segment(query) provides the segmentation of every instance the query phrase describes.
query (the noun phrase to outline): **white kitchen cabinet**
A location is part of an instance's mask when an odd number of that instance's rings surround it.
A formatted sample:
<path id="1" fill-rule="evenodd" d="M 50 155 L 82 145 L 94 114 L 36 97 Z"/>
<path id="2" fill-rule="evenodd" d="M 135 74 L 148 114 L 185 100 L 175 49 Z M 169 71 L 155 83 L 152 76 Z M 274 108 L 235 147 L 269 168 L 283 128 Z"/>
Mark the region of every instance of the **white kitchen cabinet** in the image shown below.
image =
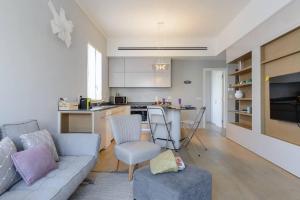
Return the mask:
<path id="1" fill-rule="evenodd" d="M 125 87 L 154 87 L 154 80 L 155 74 L 153 73 L 125 73 Z"/>
<path id="2" fill-rule="evenodd" d="M 125 81 L 124 76 L 125 68 L 124 61 L 125 63 L 124 58 L 113 58 L 109 59 L 109 87 L 124 87 Z"/>
<path id="3" fill-rule="evenodd" d="M 154 64 L 156 60 L 155 58 L 126 58 L 125 61 L 125 73 L 153 73 L 154 71 L 153 63 Z"/>
<path id="4" fill-rule="evenodd" d="M 171 72 L 166 71 L 168 72 L 163 72 L 155 73 L 154 78 L 154 83 L 155 87 L 171 87 Z"/>
<path id="5" fill-rule="evenodd" d="M 120 72 L 116 73 L 109 73 L 109 87 L 124 87 L 125 85 L 125 74 L 123 73 L 119 73 Z"/>
<path id="6" fill-rule="evenodd" d="M 156 71 L 154 65 L 158 59 L 153 57 L 151 58 L 109 58 L 109 87 L 171 87 L 171 58 L 163 58 L 164 63 L 168 63 L 169 64 L 167 69 L 163 71 Z"/>
<path id="7" fill-rule="evenodd" d="M 112 73 L 124 73 L 125 71 L 125 58 L 109 58 L 109 71 Z"/>

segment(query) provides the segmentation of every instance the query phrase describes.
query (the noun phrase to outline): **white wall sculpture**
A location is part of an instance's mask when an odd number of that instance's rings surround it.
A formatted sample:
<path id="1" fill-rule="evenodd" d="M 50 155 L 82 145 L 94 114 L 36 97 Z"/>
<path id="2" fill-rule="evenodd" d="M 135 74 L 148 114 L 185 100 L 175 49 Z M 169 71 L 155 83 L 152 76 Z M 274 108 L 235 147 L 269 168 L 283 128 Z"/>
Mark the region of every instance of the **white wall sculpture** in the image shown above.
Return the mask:
<path id="1" fill-rule="evenodd" d="M 63 8 L 60 8 L 60 12 L 58 13 L 55 8 L 53 3 L 52 0 L 49 0 L 48 4 L 49 8 L 53 15 L 53 19 L 51 21 L 51 26 L 53 34 L 57 35 L 59 39 L 60 39 L 65 42 L 66 46 L 69 48 L 72 42 L 71 41 L 71 34 L 73 30 L 73 26 L 74 28 L 72 21 L 66 19 L 66 17 L 65 12 Z"/>

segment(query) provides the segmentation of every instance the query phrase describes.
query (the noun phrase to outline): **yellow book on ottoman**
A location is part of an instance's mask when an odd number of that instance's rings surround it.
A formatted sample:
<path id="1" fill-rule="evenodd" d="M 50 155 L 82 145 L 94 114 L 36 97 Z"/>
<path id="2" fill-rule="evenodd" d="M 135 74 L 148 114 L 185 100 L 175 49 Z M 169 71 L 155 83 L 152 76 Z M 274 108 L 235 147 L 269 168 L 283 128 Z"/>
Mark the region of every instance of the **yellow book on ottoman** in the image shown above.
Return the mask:
<path id="1" fill-rule="evenodd" d="M 156 157 L 154 159 L 150 160 L 150 169 L 152 173 L 152 174 L 156 174 L 168 172 L 176 172 L 178 171 L 178 167 L 176 161 L 176 159 L 172 151 L 170 150 L 168 150 L 160 154 Z"/>

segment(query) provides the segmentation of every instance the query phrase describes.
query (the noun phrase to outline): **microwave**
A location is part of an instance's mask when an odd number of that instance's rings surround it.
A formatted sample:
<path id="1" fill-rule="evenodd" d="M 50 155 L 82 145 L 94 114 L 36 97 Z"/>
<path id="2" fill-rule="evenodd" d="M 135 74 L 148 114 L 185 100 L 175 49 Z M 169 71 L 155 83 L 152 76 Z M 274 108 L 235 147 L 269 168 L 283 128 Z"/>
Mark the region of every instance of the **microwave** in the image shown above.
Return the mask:
<path id="1" fill-rule="evenodd" d="M 114 104 L 118 105 L 127 104 L 127 97 L 125 96 L 115 96 L 114 99 Z"/>

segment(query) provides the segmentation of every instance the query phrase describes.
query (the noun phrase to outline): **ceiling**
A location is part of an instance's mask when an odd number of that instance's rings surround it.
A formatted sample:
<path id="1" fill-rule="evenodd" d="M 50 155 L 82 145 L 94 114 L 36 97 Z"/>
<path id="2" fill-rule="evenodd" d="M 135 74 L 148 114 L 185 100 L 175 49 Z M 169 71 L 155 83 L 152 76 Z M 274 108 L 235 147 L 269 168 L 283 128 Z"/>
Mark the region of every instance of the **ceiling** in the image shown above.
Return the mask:
<path id="1" fill-rule="evenodd" d="M 214 56 L 191 56 L 193 57 L 189 56 L 182 56 L 172 57 L 172 60 L 176 60 L 181 61 L 181 60 L 186 61 L 184 60 L 199 61 L 222 61 L 226 60 L 226 55 L 225 51 L 224 51 L 219 54 L 220 55 Z"/>
<path id="2" fill-rule="evenodd" d="M 156 38 L 159 32 L 157 22 L 165 22 L 161 29 L 164 37 L 181 38 L 209 38 L 216 37 L 251 0 L 76 0 L 78 4 L 91 19 L 104 33 L 109 38 Z"/>

